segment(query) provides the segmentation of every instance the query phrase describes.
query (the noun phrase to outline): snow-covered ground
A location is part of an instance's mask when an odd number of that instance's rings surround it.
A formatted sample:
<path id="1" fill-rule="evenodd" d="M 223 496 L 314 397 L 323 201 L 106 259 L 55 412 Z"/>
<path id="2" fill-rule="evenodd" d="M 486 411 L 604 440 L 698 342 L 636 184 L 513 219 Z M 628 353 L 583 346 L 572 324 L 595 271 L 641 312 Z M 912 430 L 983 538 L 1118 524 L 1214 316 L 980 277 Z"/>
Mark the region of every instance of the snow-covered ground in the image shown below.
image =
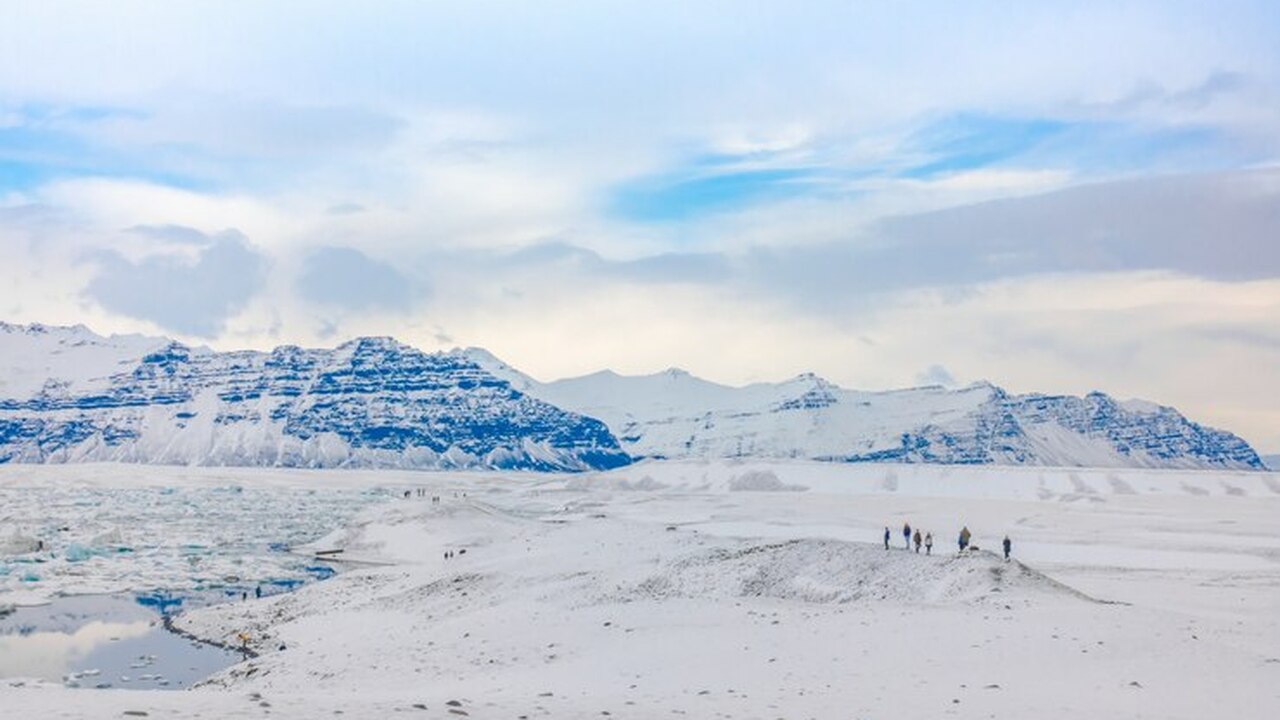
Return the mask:
<path id="1" fill-rule="evenodd" d="M 178 626 L 223 643 L 245 632 L 258 655 L 188 692 L 71 690 L 49 685 L 0 686 L 5 717 L 120 717 L 125 711 L 165 717 L 392 717 L 399 712 L 427 717 L 818 718 L 838 717 L 1271 718 L 1280 713 L 1280 475 L 1261 473 L 669 461 L 582 476 L 301 472 L 96 466 L 0 468 L 0 488 L 74 489 L 90 474 L 98 487 L 128 490 L 151 485 L 195 489 L 241 484 L 288 497 L 314 487 L 426 489 L 427 495 L 369 505 L 351 522 L 310 545 L 371 563 L 289 594 L 184 613 Z M 933 557 L 902 550 L 899 530 L 905 521 L 935 534 Z M 965 524 L 982 550 L 957 558 L 953 536 Z M 1015 563 L 988 553 L 1006 532 L 1013 538 Z M 880 546 L 885 525 L 894 531 L 892 551 Z"/>

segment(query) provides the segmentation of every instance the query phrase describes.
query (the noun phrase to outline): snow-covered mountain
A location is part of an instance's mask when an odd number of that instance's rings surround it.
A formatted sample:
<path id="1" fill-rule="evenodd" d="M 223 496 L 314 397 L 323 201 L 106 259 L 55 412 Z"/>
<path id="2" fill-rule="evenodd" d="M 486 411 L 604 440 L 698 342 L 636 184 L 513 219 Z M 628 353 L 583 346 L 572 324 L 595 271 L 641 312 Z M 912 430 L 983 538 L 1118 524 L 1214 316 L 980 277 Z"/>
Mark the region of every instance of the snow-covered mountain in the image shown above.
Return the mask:
<path id="1" fill-rule="evenodd" d="M 1084 396 L 1011 395 L 985 382 L 954 391 L 934 386 L 887 392 L 847 391 L 811 374 L 780 383 L 731 387 L 702 380 L 677 369 L 638 378 L 606 372 L 548 383 L 537 382 L 480 349 L 428 354 L 386 338 L 361 338 L 328 350 L 282 346 L 270 352 L 217 352 L 149 336 L 98 336 L 85 328 L 0 324 L 0 463 L 110 460 L 148 463 L 309 467 L 500 468 L 582 471 L 619 466 L 635 458 L 702 458 L 747 457 L 927 463 L 1264 469 L 1258 455 L 1239 437 L 1190 422 L 1172 408 L 1139 401 L 1119 402 L 1099 392 Z"/>
<path id="2" fill-rule="evenodd" d="M 1082 397 L 1031 394 L 1014 396 L 986 382 L 955 390 L 934 386 L 884 392 L 847 391 L 809 373 L 781 383 L 732 387 L 709 382 L 675 369 L 648 376 L 622 376 L 608 371 L 543 384 L 523 375 L 480 349 L 466 351 L 471 358 L 524 392 L 561 407 L 603 420 L 621 441 L 623 449 L 635 458 L 751 457 L 819 459 L 846 462 L 902 462 L 1076 466 L 1264 469 L 1259 457 L 1247 443 L 1235 435 L 1192 423 L 1172 408 L 1141 401 L 1120 402 L 1098 391 Z"/>
<path id="3" fill-rule="evenodd" d="M 520 392 L 459 353 L 424 353 L 387 338 L 360 338 L 328 351 L 285 346 L 269 352 L 216 352 L 163 339 L 134 336 L 101 337 L 82 327 L 22 326 L 0 323 L 0 462 L 131 461 L 144 463 L 313 467 L 490 468 L 546 470 L 581 470 L 613 467 L 630 461 L 604 423 L 558 408 Z"/>

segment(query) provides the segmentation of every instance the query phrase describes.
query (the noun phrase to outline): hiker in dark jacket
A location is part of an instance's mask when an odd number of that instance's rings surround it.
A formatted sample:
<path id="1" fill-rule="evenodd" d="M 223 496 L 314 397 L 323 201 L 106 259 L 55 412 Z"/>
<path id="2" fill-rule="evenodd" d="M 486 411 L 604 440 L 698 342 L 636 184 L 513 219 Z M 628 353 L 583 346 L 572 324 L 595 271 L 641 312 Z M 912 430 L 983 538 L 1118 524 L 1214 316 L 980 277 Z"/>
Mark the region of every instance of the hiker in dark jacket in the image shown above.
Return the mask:
<path id="1" fill-rule="evenodd" d="M 911 535 L 912 532 L 909 523 L 904 523 L 902 532 L 904 539 L 904 547 L 909 550 L 910 549 Z"/>
<path id="2" fill-rule="evenodd" d="M 966 525 L 962 529 L 959 535 L 958 542 L 960 551 L 963 552 L 968 546 L 972 535 Z"/>
<path id="3" fill-rule="evenodd" d="M 913 541 L 915 548 L 915 553 L 919 554 L 922 542 L 922 538 L 921 534 L 917 528 L 913 535 Z"/>
<path id="4" fill-rule="evenodd" d="M 1003 545 L 1004 557 L 1006 561 L 1009 560 L 1011 552 L 1011 542 L 1010 538 L 1006 535 L 1003 540 Z"/>
<path id="5" fill-rule="evenodd" d="M 889 548 L 891 533 L 887 525 L 884 530 L 883 540 L 885 549 L 888 550 Z"/>

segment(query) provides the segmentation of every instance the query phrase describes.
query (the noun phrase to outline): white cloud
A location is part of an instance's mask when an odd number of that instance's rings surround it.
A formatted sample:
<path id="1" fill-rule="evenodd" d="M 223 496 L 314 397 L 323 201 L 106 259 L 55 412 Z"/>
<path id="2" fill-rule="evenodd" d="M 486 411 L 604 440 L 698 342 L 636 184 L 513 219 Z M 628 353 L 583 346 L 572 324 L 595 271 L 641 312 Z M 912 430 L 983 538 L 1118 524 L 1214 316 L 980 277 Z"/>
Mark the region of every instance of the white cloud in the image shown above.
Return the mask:
<path id="1" fill-rule="evenodd" d="M 83 258 L 106 251 L 137 268 L 160 256 L 186 267 L 200 261 L 201 245 L 177 246 L 128 228 L 182 226 L 209 234 L 236 227 L 273 270 L 253 296 L 218 315 L 220 347 L 332 341 L 358 333 L 395 334 L 433 348 L 445 337 L 487 346 L 518 366 L 547 377 L 605 367 L 638 372 L 680 364 L 718 380 L 776 379 L 809 369 L 866 388 L 909 384 L 936 365 L 965 380 L 985 376 L 1021 390 L 1107 390 L 1172 403 L 1280 449 L 1276 418 L 1260 398 L 1280 396 L 1274 357 L 1276 173 L 1228 173 L 1155 181 L 1148 167 L 1104 168 L 1082 148 L 919 179 L 902 178 L 920 124 L 956 113 L 1114 124 L 1212 139 L 1206 168 L 1263 165 L 1280 157 L 1280 53 L 1272 9 L 1260 2 L 1224 13 L 1216 6 L 1025 4 L 676 3 L 255 4 L 21 3 L 0 25 L 0 128 L 47 132 L 22 157 L 53 157 L 58 167 L 31 184 L 0 188 L 0 312 L 15 320 L 88 323 L 101 331 L 162 330 L 156 320 L 111 313 L 85 293 L 98 267 Z M 684 172 L 715 153 L 737 156 L 735 168 L 805 168 L 811 193 L 749 204 L 675 223 L 636 223 L 608 212 L 610 191 L 627 180 Z M 361 302 L 323 302 L 298 290 L 311 252 L 337 246 L 394 269 L 406 286 L 381 304 L 395 312 L 345 312 Z M 1126 174 L 1135 184 L 1082 187 Z"/>

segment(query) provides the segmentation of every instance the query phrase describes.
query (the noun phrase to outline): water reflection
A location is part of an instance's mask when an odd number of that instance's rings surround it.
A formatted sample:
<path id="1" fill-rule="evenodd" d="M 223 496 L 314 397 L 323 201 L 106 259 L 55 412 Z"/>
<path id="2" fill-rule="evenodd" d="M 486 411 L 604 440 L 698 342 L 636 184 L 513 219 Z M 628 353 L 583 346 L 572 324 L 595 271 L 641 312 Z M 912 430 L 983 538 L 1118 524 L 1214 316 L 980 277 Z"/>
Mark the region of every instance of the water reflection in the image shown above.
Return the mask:
<path id="1" fill-rule="evenodd" d="M 35 677 L 52 681 L 61 681 L 72 687 L 183 688 L 242 659 L 234 652 L 184 639 L 163 629 L 159 614 L 131 597 L 117 596 L 77 596 L 60 598 L 45 606 L 19 608 L 0 618 L 0 677 Z"/>
<path id="2" fill-rule="evenodd" d="M 72 633 L 58 632 L 30 632 L 14 635 L 0 636 L 0 677 L 33 677 L 56 681 L 84 665 L 85 659 L 100 648 L 111 643 L 142 636 L 153 631 L 151 622 L 113 623 L 95 621 L 81 627 Z"/>

